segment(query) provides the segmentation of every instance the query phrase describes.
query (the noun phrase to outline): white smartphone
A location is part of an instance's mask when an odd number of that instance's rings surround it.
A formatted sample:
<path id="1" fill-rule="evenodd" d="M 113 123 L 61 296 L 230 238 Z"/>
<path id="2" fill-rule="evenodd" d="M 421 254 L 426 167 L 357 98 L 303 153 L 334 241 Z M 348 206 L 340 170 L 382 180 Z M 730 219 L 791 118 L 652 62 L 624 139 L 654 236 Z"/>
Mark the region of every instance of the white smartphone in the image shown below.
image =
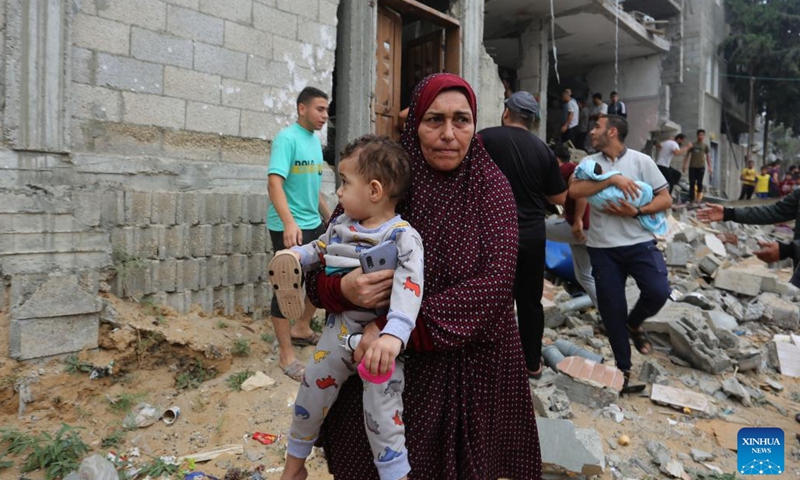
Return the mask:
<path id="1" fill-rule="evenodd" d="M 363 271 L 366 273 L 387 269 L 396 269 L 398 260 L 397 256 L 398 254 L 396 246 L 394 242 L 389 240 L 363 251 L 359 256 L 359 260 Z"/>

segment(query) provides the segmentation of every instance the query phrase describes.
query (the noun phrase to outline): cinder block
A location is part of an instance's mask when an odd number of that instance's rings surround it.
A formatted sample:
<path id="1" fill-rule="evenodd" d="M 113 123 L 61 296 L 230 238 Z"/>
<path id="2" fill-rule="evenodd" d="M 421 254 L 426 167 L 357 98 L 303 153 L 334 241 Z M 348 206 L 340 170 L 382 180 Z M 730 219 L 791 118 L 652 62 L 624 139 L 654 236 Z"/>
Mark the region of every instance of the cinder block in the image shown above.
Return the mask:
<path id="1" fill-rule="evenodd" d="M 327 25 L 311 20 L 301 18 L 298 22 L 298 38 L 307 40 L 309 42 L 332 51 L 336 49 L 336 31 L 333 26 Z"/>
<path id="2" fill-rule="evenodd" d="M 176 198 L 174 193 L 164 192 L 152 192 L 151 219 L 151 223 L 168 226 L 176 224 Z"/>
<path id="3" fill-rule="evenodd" d="M 12 319 L 9 327 L 9 356 L 18 360 L 24 360 L 80 351 L 87 349 L 94 349 L 98 347 L 99 324 L 99 314 L 86 314 L 47 318 L 36 318 L 21 320 Z"/>
<path id="4" fill-rule="evenodd" d="M 162 93 L 163 66 L 137 60 L 131 58 L 100 53 L 98 57 L 98 63 L 96 73 L 97 85 L 106 86 L 121 90 L 157 94 Z"/>
<path id="5" fill-rule="evenodd" d="M 248 254 L 252 253 L 251 243 L 252 235 L 252 227 L 248 224 L 233 225 L 232 232 L 232 251 L 235 253 Z"/>
<path id="6" fill-rule="evenodd" d="M 222 75 L 228 78 L 246 79 L 246 73 L 247 55 L 244 53 L 201 43 L 197 43 L 195 47 L 195 56 L 194 69 L 203 72 Z"/>
<path id="7" fill-rule="evenodd" d="M 198 270 L 198 289 L 203 289 L 207 288 L 208 284 L 208 262 L 206 258 L 197 258 Z"/>
<path id="8" fill-rule="evenodd" d="M 224 3 L 217 0 L 201 0 L 199 8 L 202 12 L 215 16 L 238 22 L 247 24 L 252 23 L 252 12 L 253 4 L 252 0 L 226 0 Z"/>
<path id="9" fill-rule="evenodd" d="M 253 6 L 254 27 L 281 37 L 294 39 L 297 35 L 297 28 L 298 20 L 297 16 L 256 2 Z"/>
<path id="10" fill-rule="evenodd" d="M 124 191 L 118 190 L 112 190 L 110 191 L 104 191 L 102 195 L 100 207 L 100 218 L 103 225 L 117 226 L 125 224 L 125 195 Z"/>
<path id="11" fill-rule="evenodd" d="M 219 104 L 221 101 L 221 85 L 222 81 L 220 76 L 170 66 L 166 66 L 164 73 L 164 93 L 167 95 L 202 102 L 209 104 Z M 190 57 L 190 67 L 191 65 L 191 55 Z"/>
<path id="12" fill-rule="evenodd" d="M 46 232 L 0 234 L 0 251 L 5 255 L 16 255 L 34 253 L 63 253 L 86 252 L 110 252 L 108 234 L 104 232 L 60 232 L 56 233 Z"/>
<path id="13" fill-rule="evenodd" d="M 92 83 L 93 70 L 92 66 L 93 52 L 86 49 L 76 47 L 72 47 L 71 65 L 72 69 L 72 81 L 77 83 L 88 84 Z"/>
<path id="14" fill-rule="evenodd" d="M 270 33 L 248 26 L 244 26 L 227 20 L 225 23 L 224 46 L 232 50 L 239 51 L 250 54 L 268 57 L 272 57 L 272 44 L 273 38 Z"/>
<path id="15" fill-rule="evenodd" d="M 130 255 L 136 251 L 134 237 L 135 227 L 122 227 L 112 229 L 111 234 L 111 240 L 112 252 L 118 252 L 123 255 Z"/>
<path id="16" fill-rule="evenodd" d="M 171 157 L 186 158 L 211 162 L 220 162 L 220 136 L 216 134 L 203 133 L 190 131 L 178 131 L 166 130 L 163 136 L 163 147 L 164 153 Z"/>
<path id="17" fill-rule="evenodd" d="M 214 308 L 214 290 L 211 288 L 205 288 L 191 293 L 191 306 L 197 305 L 205 312 L 212 312 Z"/>
<path id="18" fill-rule="evenodd" d="M 17 214 L 9 213 L 0 213 L 0 233 L 22 233 L 61 232 L 72 232 L 86 229 L 86 227 L 75 220 L 72 215 L 64 214 L 33 213 L 21 213 Z"/>
<path id="19" fill-rule="evenodd" d="M 245 285 L 239 285 L 235 287 L 234 295 L 235 297 L 235 305 L 237 309 L 241 309 L 242 313 L 252 313 L 254 309 L 254 286 L 250 283 Z"/>
<path id="20" fill-rule="evenodd" d="M 249 274 L 248 269 L 249 269 L 248 258 L 246 255 L 238 254 L 233 254 L 228 257 L 228 278 L 229 276 L 228 285 L 238 285 L 246 283 Z"/>
<path id="21" fill-rule="evenodd" d="M 325 1 L 321 1 L 319 5 L 319 22 L 335 27 L 337 26 L 337 9 L 338 3 L 334 3 Z"/>
<path id="22" fill-rule="evenodd" d="M 219 45 L 223 44 L 224 20 L 217 18 L 188 9 L 170 5 L 168 7 L 167 28 L 167 32 L 177 36 L 186 38 L 211 44 Z"/>
<path id="23" fill-rule="evenodd" d="M 130 123 L 103 123 L 94 122 L 84 124 L 84 127 L 91 130 L 94 153 L 115 153 L 127 155 L 134 151 L 138 155 L 148 155 L 162 156 L 161 143 L 162 128 L 149 125 L 138 125 Z"/>
<path id="24" fill-rule="evenodd" d="M 225 287 L 214 289 L 214 310 L 220 314 L 226 316 L 231 316 L 234 314 L 235 302 L 234 287 L 230 286 L 231 287 Z"/>
<path id="25" fill-rule="evenodd" d="M 77 118 L 83 118 L 119 122 L 121 118 L 121 95 L 118 91 L 76 83 L 72 87 L 73 115 Z"/>
<path id="26" fill-rule="evenodd" d="M 235 108 L 230 108 L 207 104 L 189 101 L 186 116 L 186 128 L 195 131 L 215 133 L 222 135 L 238 135 L 239 131 L 240 115 L 240 110 Z"/>
<path id="27" fill-rule="evenodd" d="M 228 257 L 224 255 L 216 255 L 207 259 L 207 287 L 216 288 L 229 285 L 228 280 Z"/>
<path id="28" fill-rule="evenodd" d="M 168 293 L 166 297 L 166 306 L 173 309 L 179 314 L 184 314 L 188 312 L 190 308 L 192 297 L 190 292 L 178 292 L 176 293 Z"/>
<path id="29" fill-rule="evenodd" d="M 262 282 L 254 284 L 254 308 L 256 311 L 262 309 L 266 311 L 268 315 L 272 297 L 272 290 L 270 285 L 266 282 Z"/>
<path id="30" fill-rule="evenodd" d="M 214 225 L 222 223 L 227 223 L 227 194 L 205 194 L 205 218 L 203 223 Z"/>
<path id="31" fill-rule="evenodd" d="M 184 258 L 189 256 L 188 240 L 190 227 L 186 225 L 178 225 L 166 230 L 166 256 L 169 258 Z"/>
<path id="32" fill-rule="evenodd" d="M 277 0 L 277 8 L 283 11 L 287 12 L 314 20 L 318 19 L 319 9 L 319 0 Z"/>
<path id="33" fill-rule="evenodd" d="M 241 117 L 241 135 L 244 137 L 264 139 L 268 139 L 275 138 L 279 131 L 285 127 L 285 117 L 249 110 L 242 110 Z M 267 160 L 266 150 L 262 150 L 257 153 L 257 158 L 266 164 Z M 267 104 L 272 103 L 268 99 Z"/>
<path id="34" fill-rule="evenodd" d="M 226 199 L 227 215 L 226 217 L 228 222 L 232 224 L 241 224 L 245 217 L 245 196 L 237 194 L 229 194 Z"/>
<path id="35" fill-rule="evenodd" d="M 556 386 L 560 389 L 565 392 L 570 401 L 583 404 L 593 408 L 603 408 L 611 404 L 619 402 L 619 393 L 618 391 L 584 382 L 573 378 L 567 375 L 563 374 L 556 377 Z"/>
<path id="36" fill-rule="evenodd" d="M 267 208 L 267 195 L 248 195 L 248 216 L 251 224 L 266 224 Z"/>
<path id="37" fill-rule="evenodd" d="M 198 290 L 200 287 L 200 260 L 191 258 L 184 260 L 179 260 L 177 265 L 178 271 L 178 290 Z"/>
<path id="38" fill-rule="evenodd" d="M 750 274 L 742 270 L 723 269 L 717 270 L 714 285 L 717 288 L 735 292 L 742 295 L 755 296 L 760 293 L 762 279 L 758 276 Z"/>
<path id="39" fill-rule="evenodd" d="M 222 140 L 221 158 L 224 163 L 249 164 L 267 166 L 268 162 L 268 157 L 266 152 L 269 150 L 269 145 L 265 139 L 245 138 L 230 136 L 224 136 Z M 249 113 L 258 113 L 242 110 L 242 115 Z"/>
<path id="40" fill-rule="evenodd" d="M 273 59 L 286 62 L 291 61 L 296 61 L 296 67 L 301 67 L 307 69 L 313 68 L 312 62 L 314 61 L 314 57 L 310 56 L 303 56 L 303 50 L 308 50 L 308 46 L 304 46 L 303 42 L 276 36 L 273 42 Z M 297 75 L 297 69 L 292 72 Z M 283 88 L 287 88 L 284 84 Z"/>
<path id="41" fill-rule="evenodd" d="M 787 330 L 796 331 L 800 325 L 800 307 L 773 294 L 769 293 L 765 293 L 759 297 L 761 304 L 765 307 L 762 319 L 763 322 L 770 323 Z"/>
<path id="42" fill-rule="evenodd" d="M 205 223 L 205 195 L 192 193 L 184 193 L 178 195 L 177 201 L 176 218 L 176 222 L 180 224 L 186 224 L 192 226 L 198 225 L 200 223 Z"/>
<path id="43" fill-rule="evenodd" d="M 72 31 L 72 42 L 74 46 L 122 55 L 128 55 L 130 47 L 130 26 L 125 24 L 89 15 L 79 13 L 73 18 Z"/>
<path id="44" fill-rule="evenodd" d="M 189 240 L 189 247 L 191 255 L 195 257 L 206 257 L 211 255 L 212 249 L 212 226 L 208 225 L 191 226 Z"/>
<path id="45" fill-rule="evenodd" d="M 127 0 L 105 0 L 101 2 L 97 2 L 97 15 L 101 17 L 107 18 L 125 23 L 125 24 L 136 25 L 153 30 L 164 30 L 166 21 L 166 5 L 162 2 L 158 0 L 137 0 L 135 8 L 131 8 L 131 3 Z"/>
<path id="46" fill-rule="evenodd" d="M 265 226 L 261 224 L 251 225 L 251 252 L 256 253 L 266 253 L 266 242 L 267 230 Z"/>
<path id="47" fill-rule="evenodd" d="M 134 255 L 140 258 L 147 258 L 156 259 L 161 258 L 161 252 L 166 258 L 166 253 L 163 247 L 165 244 L 165 227 L 158 225 L 154 225 L 146 228 L 138 228 L 134 230 Z"/>
<path id="48" fill-rule="evenodd" d="M 159 291 L 175 292 L 177 288 L 177 261 L 174 259 L 167 259 L 160 262 L 159 267 Z"/>
<path id="49" fill-rule="evenodd" d="M 252 283 L 256 283 L 268 280 L 267 267 L 268 263 L 266 253 L 255 253 L 249 257 L 249 263 L 248 282 Z"/>
<path id="50" fill-rule="evenodd" d="M 222 104 L 226 106 L 237 108 L 263 111 L 268 109 L 266 105 L 269 101 L 270 93 L 269 89 L 261 85 L 253 83 L 238 80 L 224 79 L 222 89 Z"/>
<path id="51" fill-rule="evenodd" d="M 161 96 L 123 92 L 123 100 L 124 104 L 123 115 L 124 121 L 137 124 L 151 125 L 179 129 L 184 127 L 186 107 L 186 101 L 179 99 Z"/>
<path id="52" fill-rule="evenodd" d="M 233 241 L 233 228 L 231 224 L 222 224 L 216 225 L 212 228 L 212 253 L 215 255 L 227 255 L 232 253 Z"/>
<path id="53" fill-rule="evenodd" d="M 30 274 L 57 271 L 76 271 L 88 269 L 103 269 L 111 266 L 109 252 L 68 252 L 20 254 L 7 256 L 3 259 L 3 275 Z"/>
<path id="54" fill-rule="evenodd" d="M 276 87 L 285 87 L 292 84 L 292 72 L 281 53 L 281 56 L 275 59 L 256 56 L 248 58 L 247 73 L 247 79 L 249 82 Z M 272 102 L 272 107 L 267 105 L 268 108 L 274 108 L 276 100 L 274 97 L 267 100 Z M 266 56 L 271 57 L 271 55 Z"/>
<path id="55" fill-rule="evenodd" d="M 76 190 L 73 195 L 73 214 L 78 224 L 88 227 L 96 227 L 100 225 L 101 210 L 97 208 L 101 200 L 102 196 L 100 192 L 87 190 Z"/>
<path id="56" fill-rule="evenodd" d="M 158 284 L 152 280 L 158 277 L 158 261 L 150 260 L 144 261 L 140 260 L 138 261 L 122 263 L 116 266 L 117 295 L 123 298 L 140 298 L 144 295 L 152 293 L 158 290 Z"/>
<path id="57" fill-rule="evenodd" d="M 131 55 L 138 59 L 161 64 L 172 65 L 185 68 L 192 68 L 193 62 L 193 48 L 192 41 L 167 35 L 160 34 L 155 32 L 134 27 L 132 30 L 131 47 Z"/>

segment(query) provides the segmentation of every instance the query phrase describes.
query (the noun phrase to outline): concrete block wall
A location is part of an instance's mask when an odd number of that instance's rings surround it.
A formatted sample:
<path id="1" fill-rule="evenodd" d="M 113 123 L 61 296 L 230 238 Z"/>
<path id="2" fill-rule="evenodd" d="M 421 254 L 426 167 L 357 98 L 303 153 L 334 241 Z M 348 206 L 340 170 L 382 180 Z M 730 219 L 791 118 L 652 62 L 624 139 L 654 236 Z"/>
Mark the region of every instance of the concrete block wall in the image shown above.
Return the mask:
<path id="1" fill-rule="evenodd" d="M 72 134 L 74 151 L 131 155 L 156 155 L 174 159 L 265 165 L 271 138 L 294 121 L 296 95 L 309 84 L 331 93 L 335 49 L 338 0 L 225 0 L 147 0 L 133 3 L 122 0 L 82 0 L 72 22 L 71 66 Z"/>
<path id="2" fill-rule="evenodd" d="M 266 226 L 266 198 L 262 195 L 203 193 L 153 192 L 127 190 L 103 192 L 102 199 L 103 208 L 99 221 L 109 232 L 115 274 L 111 283 L 111 291 L 117 296 L 136 300 L 149 299 L 184 313 L 195 307 L 228 315 L 238 312 L 263 316 L 272 296 L 267 280 L 267 267 L 272 248 Z"/>

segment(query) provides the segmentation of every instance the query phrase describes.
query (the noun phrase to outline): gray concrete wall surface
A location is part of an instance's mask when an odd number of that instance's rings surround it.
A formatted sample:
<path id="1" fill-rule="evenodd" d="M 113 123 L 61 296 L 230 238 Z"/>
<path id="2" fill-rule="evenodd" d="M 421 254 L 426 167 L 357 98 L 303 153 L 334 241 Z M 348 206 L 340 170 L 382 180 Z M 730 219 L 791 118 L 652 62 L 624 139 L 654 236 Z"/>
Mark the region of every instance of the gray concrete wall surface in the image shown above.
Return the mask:
<path id="1" fill-rule="evenodd" d="M 151 299 L 183 313 L 194 306 L 231 315 L 236 310 L 260 316 L 270 297 L 264 278 L 270 247 L 265 223 L 267 167 L 271 142 L 279 130 L 295 121 L 295 96 L 308 84 L 331 93 L 336 43 L 338 0 L 110 0 L 42 1 L 4 0 L 0 6 L 0 24 L 6 26 L 0 40 L 0 84 L 1 104 L 0 175 L 0 356 L 28 359 L 96 347 L 101 306 L 96 302 L 98 293 L 108 291 L 132 300 Z M 333 203 L 334 175 L 328 168 L 323 177 L 323 191 Z M 68 292 L 55 302 L 43 302 L 57 290 Z"/>

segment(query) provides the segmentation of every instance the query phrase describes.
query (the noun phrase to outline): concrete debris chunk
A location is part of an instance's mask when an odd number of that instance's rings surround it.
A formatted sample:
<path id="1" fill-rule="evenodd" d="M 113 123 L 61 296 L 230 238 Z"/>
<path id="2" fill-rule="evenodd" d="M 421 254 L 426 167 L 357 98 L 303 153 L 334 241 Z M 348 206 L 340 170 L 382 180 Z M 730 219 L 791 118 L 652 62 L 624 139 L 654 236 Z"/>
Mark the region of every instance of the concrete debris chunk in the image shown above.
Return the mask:
<path id="1" fill-rule="evenodd" d="M 706 234 L 704 238 L 705 244 L 714 254 L 718 256 L 723 258 L 727 257 L 727 252 L 723 243 L 719 238 L 712 234 Z"/>
<path id="2" fill-rule="evenodd" d="M 748 407 L 752 406 L 750 393 L 740 384 L 736 378 L 728 378 L 722 382 L 722 388 L 724 392 L 740 400 L 744 406 Z"/>
<path id="3" fill-rule="evenodd" d="M 681 267 L 685 267 L 690 259 L 689 253 L 691 248 L 685 242 L 671 242 L 666 245 L 665 256 L 665 261 L 668 266 Z"/>
<path id="4" fill-rule="evenodd" d="M 694 448 L 691 448 L 691 454 L 692 458 L 695 462 L 700 463 L 706 462 L 714 459 L 714 455 L 710 453 Z"/>
<path id="5" fill-rule="evenodd" d="M 773 324 L 782 328 L 794 331 L 800 326 L 800 307 L 777 296 L 771 293 L 764 293 L 759 298 L 760 303 L 764 306 L 764 312 L 762 317 L 762 321 Z"/>
<path id="6" fill-rule="evenodd" d="M 716 308 L 716 304 L 709 299 L 701 293 L 697 292 L 694 292 L 683 295 L 680 299 L 679 302 L 687 303 L 698 307 L 704 310 L 711 310 Z"/>
<path id="7" fill-rule="evenodd" d="M 655 384 L 652 388 L 650 398 L 654 402 L 682 409 L 688 408 L 694 411 L 705 413 L 709 410 L 709 406 L 708 399 L 702 394 L 686 390 Z"/>
<path id="8" fill-rule="evenodd" d="M 666 465 L 670 461 L 671 457 L 670 453 L 666 446 L 660 442 L 653 440 L 647 440 L 645 444 L 646 449 L 653 459 L 653 460 L 657 465 L 661 466 Z"/>
<path id="9" fill-rule="evenodd" d="M 639 375 L 639 380 L 646 383 L 656 383 L 660 379 L 665 380 L 668 376 L 667 370 L 662 366 L 658 360 L 652 358 L 645 361 L 642 365 Z"/>
<path id="10" fill-rule="evenodd" d="M 794 344 L 786 342 L 775 342 L 773 343 L 777 360 L 777 365 L 779 368 L 781 374 L 792 377 L 800 377 L 800 347 Z"/>
<path id="11" fill-rule="evenodd" d="M 750 274 L 743 270 L 735 269 L 720 269 L 717 272 L 714 282 L 714 287 L 740 294 L 753 297 L 758 295 L 761 290 L 761 285 L 762 277 Z"/>
<path id="12" fill-rule="evenodd" d="M 722 261 L 713 255 L 706 255 L 698 264 L 698 268 L 704 273 L 712 277 L 718 269 L 722 264 Z"/>
<path id="13" fill-rule="evenodd" d="M 599 434 L 594 430 L 594 436 L 586 432 L 579 434 L 572 422 L 567 420 L 548 419 L 539 417 L 536 420 L 540 437 L 550 439 L 541 443 L 542 468 L 545 473 L 556 474 L 593 476 L 602 474 L 605 468 L 605 456 L 602 451 Z M 599 448 L 600 457 L 596 457 L 594 452 Z M 583 442 L 589 439 L 591 444 L 589 447 Z"/>
<path id="14" fill-rule="evenodd" d="M 684 360 L 694 367 L 707 372 L 717 374 L 731 368 L 732 364 L 731 359 L 722 351 L 718 349 L 719 341 L 705 321 L 694 318 L 685 318 L 681 320 L 670 322 L 668 326 L 669 330 L 669 336 L 675 355 Z"/>
<path id="15" fill-rule="evenodd" d="M 255 374 L 244 381 L 241 386 L 242 390 L 247 392 L 261 388 L 265 388 L 273 385 L 277 382 L 275 380 L 268 376 L 263 372 L 257 371 Z"/>
<path id="16" fill-rule="evenodd" d="M 673 240 L 680 242 L 690 243 L 697 239 L 699 235 L 699 231 L 692 227 L 687 226 L 684 230 L 679 232 L 674 235 Z"/>
<path id="17" fill-rule="evenodd" d="M 673 478 L 683 478 L 685 474 L 683 464 L 677 460 L 673 460 L 667 461 L 666 465 L 662 465 L 660 469 L 662 473 L 666 474 Z"/>
<path id="18" fill-rule="evenodd" d="M 711 327 L 716 332 L 720 329 L 728 330 L 728 331 L 736 329 L 738 327 L 738 323 L 733 316 L 719 310 L 713 310 L 709 311 L 705 311 L 704 314 L 708 320 Z"/>
<path id="19" fill-rule="evenodd" d="M 777 277 L 772 276 L 762 278 L 762 291 L 765 292 L 774 293 L 781 296 L 794 298 L 794 297 L 800 296 L 800 289 L 789 283 L 780 281 Z"/>
<path id="20" fill-rule="evenodd" d="M 775 381 L 769 378 L 765 378 L 764 382 L 768 387 L 776 391 L 777 392 L 781 392 L 784 388 L 784 386 L 778 382 Z"/>
<path id="21" fill-rule="evenodd" d="M 542 388 L 537 387 L 532 390 L 533 397 L 533 402 L 537 417 L 553 419 L 568 419 L 573 417 L 570 407 L 570 401 L 564 392 L 554 385 L 550 385 Z"/>

